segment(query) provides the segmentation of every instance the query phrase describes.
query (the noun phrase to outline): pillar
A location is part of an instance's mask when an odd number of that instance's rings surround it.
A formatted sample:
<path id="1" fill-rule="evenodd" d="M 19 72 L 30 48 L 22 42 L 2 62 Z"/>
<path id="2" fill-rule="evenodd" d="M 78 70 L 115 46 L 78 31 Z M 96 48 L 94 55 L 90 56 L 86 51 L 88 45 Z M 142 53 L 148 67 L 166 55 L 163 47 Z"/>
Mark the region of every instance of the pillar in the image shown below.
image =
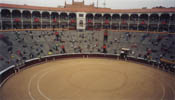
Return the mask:
<path id="1" fill-rule="evenodd" d="M 70 27 L 69 24 L 70 26 L 70 21 L 69 17 L 70 13 L 67 13 L 68 19 L 67 21 L 68 25 L 68 31 Z"/>
<path id="2" fill-rule="evenodd" d="M 110 29 L 112 29 L 112 15 L 114 14 L 110 14 L 111 19 L 110 22 Z"/>
<path id="3" fill-rule="evenodd" d="M 104 13 L 100 14 L 102 15 L 102 22 L 101 25 L 102 23 L 101 29 L 103 29 L 104 19 Z"/>
<path id="4" fill-rule="evenodd" d="M 60 12 L 58 12 L 58 25 L 59 23 L 58 28 L 60 28 Z"/>
<path id="5" fill-rule="evenodd" d="M 49 18 L 50 28 L 52 28 L 52 24 L 51 13 L 53 12 L 49 12 Z"/>
<path id="6" fill-rule="evenodd" d="M 13 29 L 13 21 L 12 14 L 12 10 L 10 10 L 10 15 L 11 25 L 11 29 Z"/>
<path id="7" fill-rule="evenodd" d="M 33 15 L 32 17 L 33 11 L 30 11 L 31 15 L 31 27 L 33 30 Z"/>
<path id="8" fill-rule="evenodd" d="M 138 14 L 138 18 L 137 25 L 137 32 L 139 29 L 140 17 L 141 14 Z"/>
<path id="9" fill-rule="evenodd" d="M 42 30 L 43 22 L 43 17 L 42 19 L 43 15 L 42 17 L 43 12 L 41 10 L 40 12 L 41 16 L 40 20 L 41 20 L 40 24 L 41 22 L 40 26 L 41 24 L 41 28 Z"/>
<path id="10" fill-rule="evenodd" d="M 42 22 L 40 21 L 42 18 L 42 11 L 39 11 L 40 15 L 39 21 L 40 23 L 40 30 L 42 27 Z"/>
<path id="11" fill-rule="evenodd" d="M 129 13 L 128 25 L 128 30 L 130 30 L 130 27 L 129 29 L 130 25 L 130 20 L 131 14 Z"/>
<path id="12" fill-rule="evenodd" d="M 22 14 L 23 10 L 20 10 L 21 16 L 21 29 L 23 29 L 23 18 Z"/>
<path id="13" fill-rule="evenodd" d="M 93 30 L 94 30 L 95 22 L 95 18 L 94 20 L 95 14 L 94 12 L 93 15 L 93 20 L 92 18 L 93 24 L 92 22 L 93 26 Z"/>
<path id="14" fill-rule="evenodd" d="M 0 30 L 2 30 L 2 21 L 1 10 L 0 11 L 0 19 L 1 29 Z"/>
<path id="15" fill-rule="evenodd" d="M 119 21 L 120 19 L 119 24 L 119 30 L 121 30 L 121 18 L 122 14 L 120 12 L 119 16 L 120 14 L 120 18 Z"/>
<path id="16" fill-rule="evenodd" d="M 170 28 L 171 22 L 172 13 L 169 14 L 169 15 L 168 28 L 168 32 L 170 32 Z"/>
<path id="17" fill-rule="evenodd" d="M 147 33 L 149 31 L 150 19 L 150 12 L 148 15 L 148 19 L 147 28 Z"/>
<path id="18" fill-rule="evenodd" d="M 160 28 L 159 24 L 160 26 L 160 21 L 161 13 L 159 13 L 158 16 L 159 18 L 158 19 L 157 32 L 159 32 L 159 26 Z"/>

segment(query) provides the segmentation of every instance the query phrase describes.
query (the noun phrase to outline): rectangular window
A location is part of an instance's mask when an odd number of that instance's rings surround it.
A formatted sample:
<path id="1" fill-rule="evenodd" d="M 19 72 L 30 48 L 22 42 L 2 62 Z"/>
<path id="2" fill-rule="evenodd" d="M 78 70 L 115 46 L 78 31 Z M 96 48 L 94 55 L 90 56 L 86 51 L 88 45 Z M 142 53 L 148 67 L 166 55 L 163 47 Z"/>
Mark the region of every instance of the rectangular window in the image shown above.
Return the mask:
<path id="1" fill-rule="evenodd" d="M 82 26 L 83 28 L 83 20 L 80 20 L 79 24 L 81 28 Z"/>
<path id="2" fill-rule="evenodd" d="M 83 14 L 79 14 L 79 17 L 84 17 L 84 15 Z"/>

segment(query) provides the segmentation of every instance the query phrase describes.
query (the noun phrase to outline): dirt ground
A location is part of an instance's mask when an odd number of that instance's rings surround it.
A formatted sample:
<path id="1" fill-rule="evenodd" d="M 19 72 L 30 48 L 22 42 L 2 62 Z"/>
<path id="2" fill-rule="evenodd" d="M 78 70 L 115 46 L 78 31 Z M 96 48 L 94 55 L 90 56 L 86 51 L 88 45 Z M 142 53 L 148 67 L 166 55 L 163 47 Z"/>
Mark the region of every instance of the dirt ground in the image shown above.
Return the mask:
<path id="1" fill-rule="evenodd" d="M 121 61 L 113 59 L 92 58 L 86 59 L 79 58 L 73 59 L 64 59 L 37 65 L 24 70 L 10 78 L 4 85 L 0 90 L 0 100 L 175 100 L 175 77 L 171 74 L 161 71 L 152 67 L 146 66 L 141 64 L 137 64 L 132 62 Z"/>

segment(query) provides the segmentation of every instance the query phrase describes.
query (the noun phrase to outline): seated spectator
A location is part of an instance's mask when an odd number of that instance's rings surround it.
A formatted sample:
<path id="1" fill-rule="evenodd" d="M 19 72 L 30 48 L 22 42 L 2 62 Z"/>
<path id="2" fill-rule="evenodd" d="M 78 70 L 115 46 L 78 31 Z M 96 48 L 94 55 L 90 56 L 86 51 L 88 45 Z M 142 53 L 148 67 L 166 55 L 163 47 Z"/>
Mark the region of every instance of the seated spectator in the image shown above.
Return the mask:
<path id="1" fill-rule="evenodd" d="M 115 38 L 114 40 L 115 44 L 117 42 L 117 38 Z"/>
<path id="2" fill-rule="evenodd" d="M 8 48 L 8 53 L 10 53 L 11 55 L 13 48 L 11 47 Z"/>
<path id="3" fill-rule="evenodd" d="M 20 60 L 18 59 L 16 59 L 16 63 L 18 64 Z"/>
<path id="4" fill-rule="evenodd" d="M 22 57 L 22 54 L 20 50 L 17 50 L 17 52 L 18 56 Z"/>
<path id="5" fill-rule="evenodd" d="M 141 42 L 144 41 L 148 36 L 149 38 L 149 34 L 144 34 L 142 37 Z"/>
<path id="6" fill-rule="evenodd" d="M 82 48 L 79 46 L 78 45 L 78 49 L 80 53 L 82 52 Z"/>
<path id="7" fill-rule="evenodd" d="M 65 53 L 66 52 L 64 46 L 64 45 L 61 46 L 62 52 L 63 53 Z"/>
<path id="8" fill-rule="evenodd" d="M 144 58 L 146 61 L 148 57 L 145 53 Z"/>
<path id="9" fill-rule="evenodd" d="M 8 46 L 12 46 L 13 44 L 9 39 L 9 37 L 7 36 L 5 36 L 1 34 L 0 36 L 0 40 L 1 40 Z"/>
<path id="10" fill-rule="evenodd" d="M 107 53 L 106 47 L 107 49 L 107 47 L 104 43 L 103 48 L 103 53 Z"/>
<path id="11" fill-rule="evenodd" d="M 49 50 L 48 55 L 52 55 L 53 54 L 52 50 Z"/>
<path id="12" fill-rule="evenodd" d="M 29 58 L 31 59 L 35 57 L 34 56 L 32 52 L 29 54 Z"/>
<path id="13" fill-rule="evenodd" d="M 14 54 L 11 54 L 10 58 L 13 59 L 14 59 L 15 55 L 14 57 Z"/>
<path id="14" fill-rule="evenodd" d="M 142 57 L 142 55 L 140 54 L 138 54 L 138 57 Z"/>
<path id="15" fill-rule="evenodd" d="M 147 47 L 147 55 L 149 55 L 153 52 L 152 51 L 149 47 L 149 50 Z"/>
<path id="16" fill-rule="evenodd" d="M 34 38 L 32 33 L 29 34 L 31 38 L 32 40 Z"/>
<path id="17" fill-rule="evenodd" d="M 126 41 L 127 41 L 131 38 L 131 34 L 128 32 L 124 33 L 126 34 Z"/>
<path id="18" fill-rule="evenodd" d="M 16 31 L 15 34 L 16 35 L 16 39 L 20 39 L 20 33 Z"/>
<path id="19" fill-rule="evenodd" d="M 0 34 L 0 39 L 4 38 L 4 35 L 2 34 Z"/>
<path id="20" fill-rule="evenodd" d="M 1 55 L 0 57 L 0 61 L 3 61 L 4 59 Z"/>
<path id="21" fill-rule="evenodd" d="M 156 41 L 159 43 L 164 37 L 159 35 Z"/>
<path id="22" fill-rule="evenodd" d="M 108 39 L 108 34 L 106 30 L 104 33 L 104 41 L 107 41 Z"/>
<path id="23" fill-rule="evenodd" d="M 7 60 L 6 63 L 9 64 L 10 64 L 10 60 Z"/>
<path id="24" fill-rule="evenodd" d="M 59 41 L 59 32 L 55 32 L 56 37 L 56 41 Z"/>
<path id="25" fill-rule="evenodd" d="M 23 55 L 22 60 L 26 60 L 28 59 L 24 56 Z"/>
<path id="26" fill-rule="evenodd" d="M 131 48 L 137 48 L 137 44 L 136 43 L 132 45 L 131 44 Z"/>

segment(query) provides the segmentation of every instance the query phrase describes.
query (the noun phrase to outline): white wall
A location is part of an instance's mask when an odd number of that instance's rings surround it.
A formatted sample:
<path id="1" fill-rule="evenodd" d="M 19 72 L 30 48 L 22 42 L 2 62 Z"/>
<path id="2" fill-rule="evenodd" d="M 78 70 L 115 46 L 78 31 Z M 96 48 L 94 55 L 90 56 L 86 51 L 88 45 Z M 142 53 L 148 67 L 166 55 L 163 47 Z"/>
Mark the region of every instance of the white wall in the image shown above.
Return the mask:
<path id="1" fill-rule="evenodd" d="M 86 28 L 86 13 L 82 12 L 78 12 L 76 13 L 77 19 L 77 30 L 85 30 Z M 80 25 L 80 21 L 82 20 L 83 22 L 83 26 Z M 83 17 L 80 17 L 79 14 L 83 14 Z"/>

